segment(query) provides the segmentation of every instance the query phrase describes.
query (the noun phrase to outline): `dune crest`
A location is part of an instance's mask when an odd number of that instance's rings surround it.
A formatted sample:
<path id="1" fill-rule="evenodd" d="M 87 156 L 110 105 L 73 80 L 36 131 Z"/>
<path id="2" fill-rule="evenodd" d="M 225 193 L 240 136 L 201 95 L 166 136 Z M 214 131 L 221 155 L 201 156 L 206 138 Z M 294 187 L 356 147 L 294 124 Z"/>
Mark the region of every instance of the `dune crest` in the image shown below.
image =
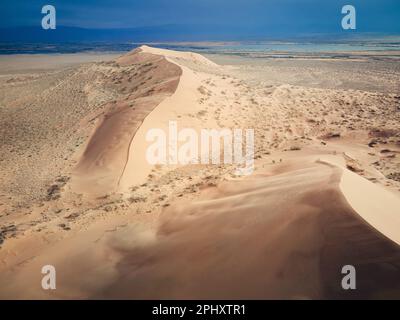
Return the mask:
<path id="1" fill-rule="evenodd" d="M 400 197 L 397 195 L 387 190 L 364 179 L 353 172 L 345 170 L 342 176 L 340 187 L 344 195 L 351 206 L 357 213 L 371 225 L 388 238 L 400 245 Z"/>
<path id="2" fill-rule="evenodd" d="M 127 94 L 119 99 L 108 104 L 105 108 L 106 112 L 102 116 L 77 166 L 70 185 L 72 191 L 98 197 L 118 191 L 125 192 L 134 184 L 144 180 L 150 172 L 150 167 L 144 159 L 146 123 L 151 123 L 151 128 L 155 128 L 157 123 L 155 114 L 161 114 L 162 119 L 168 119 L 168 113 L 177 113 L 177 106 L 192 107 L 196 104 L 195 98 L 190 99 L 189 95 L 196 91 L 196 87 L 201 85 L 200 79 L 184 64 L 193 64 L 199 67 L 217 67 L 217 65 L 199 54 L 160 49 L 142 46 L 115 60 L 116 64 L 128 68 L 135 68 L 136 73 L 133 78 L 125 79 L 123 75 L 120 81 Z M 146 121 L 146 117 L 153 113 L 152 117 Z M 137 154 L 142 155 L 139 160 L 135 158 Z M 142 170 L 137 170 L 138 166 Z"/>
<path id="3" fill-rule="evenodd" d="M 156 48 L 144 45 L 138 48 L 143 52 L 158 55 L 164 56 L 165 58 L 173 60 L 177 63 L 181 61 L 191 62 L 199 65 L 203 64 L 204 65 L 212 67 L 219 67 L 218 65 L 210 60 L 199 54 L 191 52 L 176 51 L 174 50 Z"/>

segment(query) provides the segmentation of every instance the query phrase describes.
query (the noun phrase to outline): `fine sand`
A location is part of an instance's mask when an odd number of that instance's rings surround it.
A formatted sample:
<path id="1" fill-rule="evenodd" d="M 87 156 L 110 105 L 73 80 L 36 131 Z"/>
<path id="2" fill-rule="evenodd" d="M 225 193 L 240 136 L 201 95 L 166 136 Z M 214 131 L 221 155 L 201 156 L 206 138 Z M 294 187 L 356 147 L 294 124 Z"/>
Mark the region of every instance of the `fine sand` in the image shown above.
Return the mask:
<path id="1" fill-rule="evenodd" d="M 57 299 L 117 298 L 164 299 L 273 299 L 400 298 L 400 145 L 400 70 L 393 67 L 393 61 L 355 60 L 324 61 L 256 59 L 211 55 L 206 58 L 198 54 L 158 49 L 143 46 L 125 55 L 100 60 L 59 61 L 50 67 L 33 68 L 30 60 L 19 60 L 18 65 L 0 68 L 0 298 Z M 234 165 L 151 165 L 145 159 L 148 129 L 168 129 L 169 121 L 176 121 L 179 129 L 255 129 L 255 173 L 246 177 L 234 176 Z M 51 264 L 57 269 L 57 290 L 46 291 L 41 288 L 41 267 Z M 357 290 L 343 290 L 341 269 L 352 264 L 357 270 Z"/>

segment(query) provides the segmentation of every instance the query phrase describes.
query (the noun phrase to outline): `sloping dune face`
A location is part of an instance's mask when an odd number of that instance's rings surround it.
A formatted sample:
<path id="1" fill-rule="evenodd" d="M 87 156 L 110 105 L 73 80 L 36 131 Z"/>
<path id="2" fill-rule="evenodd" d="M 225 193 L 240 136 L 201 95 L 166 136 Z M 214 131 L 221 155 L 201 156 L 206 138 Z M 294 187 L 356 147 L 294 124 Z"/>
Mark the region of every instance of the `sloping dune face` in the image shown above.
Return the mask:
<path id="1" fill-rule="evenodd" d="M 343 172 L 341 168 L 321 162 L 309 161 L 264 171 L 246 179 L 234 181 L 225 181 L 217 186 L 204 189 L 195 201 L 178 201 L 162 213 L 158 225 L 154 228 L 141 224 L 123 225 L 103 233 L 98 229 L 88 230 L 72 238 L 66 238 L 45 250 L 35 259 L 27 259 L 15 269 L 3 273 L 0 296 L 21 298 L 182 299 L 312 299 L 397 298 L 400 293 L 400 247 L 372 227 L 356 212 L 350 207 L 339 187 Z M 37 270 L 50 261 L 57 267 L 58 290 L 50 292 L 39 289 L 41 275 Z M 341 285 L 344 275 L 340 272 L 345 265 L 355 266 L 357 290 L 344 290 Z"/>
<path id="2" fill-rule="evenodd" d="M 95 297 L 152 298 L 218 299 L 261 298 L 315 299 L 320 298 L 374 298 L 399 296 L 400 288 L 400 253 L 398 245 L 386 238 L 368 224 L 349 206 L 339 188 L 341 173 L 340 168 L 321 163 L 315 163 L 271 175 L 258 175 L 242 181 L 226 182 L 217 187 L 203 191 L 201 199 L 195 203 L 183 203 L 173 206 L 163 214 L 157 234 L 157 241 L 130 251 L 122 251 L 123 258 L 117 265 L 119 276 L 114 283 Z M 344 265 L 353 265 L 357 271 L 357 290 L 343 290 L 341 285 L 342 277 L 341 270 Z"/>
<path id="3" fill-rule="evenodd" d="M 92 136 L 76 168 L 72 183 L 72 189 L 77 192 L 100 196 L 115 191 L 124 170 L 127 161 L 131 140 L 147 115 L 162 101 L 176 90 L 181 72 L 180 67 L 168 61 L 162 56 L 144 52 L 139 48 L 117 59 L 116 64 L 126 68 L 132 67 L 126 73 L 120 74 L 117 80 L 119 86 L 123 86 L 127 94 L 120 98 L 109 103 L 106 110 Z"/>

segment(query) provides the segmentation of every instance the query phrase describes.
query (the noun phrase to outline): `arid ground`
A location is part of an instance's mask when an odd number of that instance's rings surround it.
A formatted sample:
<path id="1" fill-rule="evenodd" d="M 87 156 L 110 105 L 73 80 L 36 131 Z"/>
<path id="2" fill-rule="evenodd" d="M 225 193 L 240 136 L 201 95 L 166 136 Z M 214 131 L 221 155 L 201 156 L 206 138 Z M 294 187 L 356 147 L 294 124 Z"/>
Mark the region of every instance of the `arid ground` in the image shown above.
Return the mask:
<path id="1" fill-rule="evenodd" d="M 350 58 L 320 59 L 305 57 L 279 59 L 196 54 L 142 46 L 125 55 L 0 56 L 0 298 L 35 299 L 147 298 L 154 299 L 303 299 L 400 298 L 400 60 L 391 54 L 354 55 Z M 146 161 L 146 133 L 153 128 L 168 129 L 169 121 L 176 121 L 179 128 L 206 129 L 255 129 L 255 172 L 242 178 L 234 174 L 235 164 L 152 165 Z M 343 290 L 341 269 L 344 265 L 353 265 L 357 271 L 357 290 Z M 57 290 L 42 290 L 43 265 L 53 265 L 57 272 Z"/>

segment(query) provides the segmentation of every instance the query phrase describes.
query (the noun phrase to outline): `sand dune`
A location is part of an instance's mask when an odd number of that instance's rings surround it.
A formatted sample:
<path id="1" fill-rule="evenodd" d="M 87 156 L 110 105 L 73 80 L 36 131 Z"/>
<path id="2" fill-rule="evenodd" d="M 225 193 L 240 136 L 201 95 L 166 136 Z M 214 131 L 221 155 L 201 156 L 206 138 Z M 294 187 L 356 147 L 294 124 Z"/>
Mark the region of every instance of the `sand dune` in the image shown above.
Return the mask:
<path id="1" fill-rule="evenodd" d="M 146 117 L 158 104 L 175 91 L 182 70 L 175 65 L 170 63 L 162 56 L 145 52 L 140 48 L 132 53 L 117 59 L 117 64 L 134 68 L 120 80 L 127 94 L 105 106 L 106 110 L 87 146 L 85 151 L 77 166 L 73 176 L 72 189 L 76 192 L 88 193 L 100 196 L 116 190 L 124 173 L 129 153 L 130 144 L 137 131 Z"/>
<path id="2" fill-rule="evenodd" d="M 94 297 L 102 297 L 196 299 L 255 299 L 266 298 L 303 299 L 399 297 L 400 284 L 395 280 L 399 277 L 400 255 L 399 247 L 369 225 L 350 207 L 339 188 L 342 169 L 319 163 L 273 175 L 259 174 L 243 181 L 227 182 L 205 191 L 202 199 L 190 204 L 178 204 L 163 213 L 157 233 L 157 241 L 134 249 L 121 251 L 123 257 L 117 266 L 119 276 L 113 284 Z M 345 265 L 355 265 L 360 280 L 358 290 L 354 292 L 346 292 L 341 287 L 341 268 Z M 375 203 L 375 199 L 368 198 L 364 200 L 365 207 Z M 393 228 L 399 230 L 400 224 L 394 220 Z M 386 222 L 393 223 L 389 218 Z"/>
<path id="3" fill-rule="evenodd" d="M 345 90 L 338 85 L 332 88 L 287 82 L 269 80 L 236 66 L 221 66 L 197 54 L 158 49 L 144 46 L 111 61 L 93 63 L 30 74 L 5 74 L 0 80 L 0 135 L 1 139 L 0 214 L 0 297 L 53 299 L 86 298 L 257 298 L 318 299 L 341 298 L 400 298 L 400 254 L 399 177 L 400 127 L 399 96 L 390 92 L 379 92 L 361 88 Z M 256 172 L 250 177 L 234 177 L 232 165 L 151 165 L 145 160 L 146 132 L 152 128 L 166 129 L 170 120 L 177 121 L 180 128 L 192 128 L 197 131 L 203 128 L 254 128 Z M 40 286 L 41 266 L 53 264 L 57 270 L 57 291 L 44 291 Z M 357 291 L 346 291 L 341 288 L 341 267 L 354 264 L 357 271 Z M 306 74 L 325 84 L 325 75 Z M 363 69 L 352 81 L 358 84 L 364 73 Z M 345 77 L 340 64 L 335 71 Z"/>
<path id="4" fill-rule="evenodd" d="M 24 267 L 7 273 L 7 282 L 2 284 L 8 295 L 18 293 L 17 297 L 70 298 L 211 299 L 265 299 L 398 298 L 400 288 L 398 281 L 400 262 L 400 251 L 398 246 L 366 222 L 348 203 L 339 186 L 343 175 L 343 168 L 323 162 L 306 159 L 299 165 L 293 162 L 290 169 L 278 166 L 273 171 L 259 172 L 252 177 L 238 181 L 229 181 L 204 189 L 195 202 L 180 201 L 163 212 L 156 228 L 149 228 L 139 224 L 124 225 L 103 236 L 98 226 L 91 227 L 87 232 L 72 239 L 66 239 L 47 249 L 34 261 L 24 262 Z M 33 271 L 50 259 L 59 271 L 59 281 L 61 288 L 52 294 L 36 290 L 23 290 L 22 287 L 35 288 L 35 283 L 40 281 L 40 274 L 32 278 Z M 341 268 L 345 265 L 353 265 L 357 268 L 358 286 L 357 291 L 344 291 L 341 287 Z M 375 203 L 375 198 L 368 198 L 364 201 L 367 206 Z M 392 225 L 399 229 L 399 223 Z"/>

